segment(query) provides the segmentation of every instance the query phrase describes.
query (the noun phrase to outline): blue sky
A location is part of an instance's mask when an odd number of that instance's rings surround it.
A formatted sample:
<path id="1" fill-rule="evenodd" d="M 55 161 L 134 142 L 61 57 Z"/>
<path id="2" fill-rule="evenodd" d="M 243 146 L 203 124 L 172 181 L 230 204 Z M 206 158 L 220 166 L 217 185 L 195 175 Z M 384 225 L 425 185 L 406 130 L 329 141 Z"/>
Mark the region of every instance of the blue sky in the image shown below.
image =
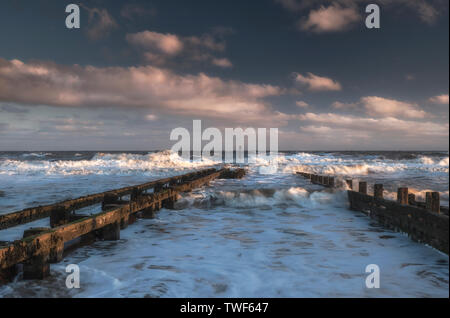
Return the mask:
<path id="1" fill-rule="evenodd" d="M 366 29 L 364 22 L 366 5 L 375 1 L 343 0 L 177 1 L 77 1 L 81 8 L 81 28 L 70 30 L 65 27 L 65 7 L 70 1 L 19 1 L 4 1 L 0 16 L 0 150 L 149 150 L 171 148 L 170 131 L 177 127 L 191 128 L 193 119 L 202 119 L 203 127 L 278 127 L 280 149 L 305 150 L 448 150 L 449 33 L 448 0 L 377 0 L 381 10 L 381 29 Z"/>

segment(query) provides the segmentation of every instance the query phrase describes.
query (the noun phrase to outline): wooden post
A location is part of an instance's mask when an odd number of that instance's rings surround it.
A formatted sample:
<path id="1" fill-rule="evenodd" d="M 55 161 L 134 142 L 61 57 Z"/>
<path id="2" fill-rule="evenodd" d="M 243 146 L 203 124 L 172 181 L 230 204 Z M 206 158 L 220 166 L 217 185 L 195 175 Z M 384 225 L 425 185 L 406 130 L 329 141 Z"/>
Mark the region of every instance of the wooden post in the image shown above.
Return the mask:
<path id="1" fill-rule="evenodd" d="M 39 279 L 43 279 L 50 275 L 49 254 L 40 254 L 33 257 L 23 263 L 23 279 L 28 280 Z M 24 231 L 23 238 L 25 238 L 36 235 L 49 230 L 49 228 L 31 228 Z"/>
<path id="2" fill-rule="evenodd" d="M 360 181 L 359 184 L 359 192 L 365 194 L 367 194 L 367 182 Z"/>
<path id="3" fill-rule="evenodd" d="M 353 181 L 352 179 L 348 179 L 347 178 L 346 183 L 350 190 L 353 190 Z"/>
<path id="4" fill-rule="evenodd" d="M 42 280 L 50 275 L 50 266 L 48 260 L 48 255 L 36 255 L 23 263 L 23 279 L 28 280 L 40 279 Z"/>
<path id="5" fill-rule="evenodd" d="M 431 211 L 439 214 L 440 212 L 440 193 L 438 192 L 432 192 L 431 197 L 432 197 L 431 210 Z"/>
<path id="6" fill-rule="evenodd" d="M 329 177 L 328 176 L 324 176 L 323 179 L 323 185 L 325 186 L 329 186 Z"/>
<path id="7" fill-rule="evenodd" d="M 116 222 L 107 225 L 99 230 L 99 232 L 100 238 L 106 241 L 120 240 L 120 222 Z"/>
<path id="8" fill-rule="evenodd" d="M 174 205 L 176 201 L 177 197 L 176 191 L 170 190 L 171 191 L 168 199 L 164 200 L 163 203 L 163 207 L 167 209 L 174 209 Z"/>
<path id="9" fill-rule="evenodd" d="M 60 237 L 55 237 L 54 240 L 54 245 L 50 250 L 48 261 L 51 264 L 58 263 L 62 261 L 63 260 L 64 248 L 64 242 L 62 238 Z"/>
<path id="10" fill-rule="evenodd" d="M 432 192 L 426 192 L 426 209 L 430 211 L 432 210 Z"/>
<path id="11" fill-rule="evenodd" d="M 14 265 L 6 269 L 0 269 L 0 287 L 2 284 L 6 284 L 12 282 L 18 273 L 18 269 L 17 265 Z"/>
<path id="12" fill-rule="evenodd" d="M 141 211 L 140 216 L 141 217 L 145 219 L 153 219 L 155 216 L 156 209 L 155 207 L 155 203 L 153 203 L 152 206 L 149 207 Z M 155 194 L 150 194 L 149 196 L 150 200 L 154 202 L 157 195 Z"/>
<path id="13" fill-rule="evenodd" d="M 130 225 L 136 222 L 136 213 L 130 213 L 129 217 L 128 218 L 128 225 Z"/>
<path id="14" fill-rule="evenodd" d="M 411 193 L 409 193 L 408 196 L 408 204 L 412 205 L 416 205 L 417 201 L 416 203 L 416 198 L 415 194 Z"/>
<path id="15" fill-rule="evenodd" d="M 328 181 L 328 185 L 332 188 L 336 187 L 335 186 L 335 178 L 333 177 L 329 177 Z"/>
<path id="16" fill-rule="evenodd" d="M 323 185 L 323 179 L 324 177 L 320 175 L 318 177 L 318 183 L 321 185 Z"/>
<path id="17" fill-rule="evenodd" d="M 161 183 L 157 183 L 154 188 L 154 193 L 157 193 L 163 190 L 164 186 L 165 185 Z"/>
<path id="18" fill-rule="evenodd" d="M 408 205 L 408 188 L 402 187 L 403 188 L 398 188 L 397 202 L 404 205 Z"/>
<path id="19" fill-rule="evenodd" d="M 61 205 L 57 206 L 56 206 L 51 210 L 50 217 L 50 225 L 52 228 L 69 223 L 71 211 Z"/>
<path id="20" fill-rule="evenodd" d="M 108 209 L 109 207 L 107 206 L 111 205 L 118 204 L 116 203 L 120 200 L 119 199 L 118 195 L 112 194 L 105 194 L 102 203 L 102 211 L 104 211 Z"/>
<path id="21" fill-rule="evenodd" d="M 383 190 L 383 184 L 375 184 L 374 187 L 374 197 L 376 198 L 383 199 L 384 195 L 383 197 L 384 188 Z"/>
<path id="22" fill-rule="evenodd" d="M 137 188 L 133 188 L 130 196 L 130 201 L 132 201 L 132 202 L 137 200 L 141 195 L 142 197 L 142 191 Z"/>
<path id="23" fill-rule="evenodd" d="M 124 217 L 120 220 L 120 229 L 122 230 L 127 228 L 129 224 L 129 220 L 130 216 L 129 214 L 128 216 Z"/>

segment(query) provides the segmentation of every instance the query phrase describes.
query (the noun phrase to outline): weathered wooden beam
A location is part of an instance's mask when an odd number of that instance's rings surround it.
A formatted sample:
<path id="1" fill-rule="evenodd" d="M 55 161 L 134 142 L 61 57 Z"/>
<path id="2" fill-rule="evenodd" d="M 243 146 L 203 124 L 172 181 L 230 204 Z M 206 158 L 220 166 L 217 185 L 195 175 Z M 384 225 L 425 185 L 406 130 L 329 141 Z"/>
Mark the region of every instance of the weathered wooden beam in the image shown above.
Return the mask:
<path id="1" fill-rule="evenodd" d="M 365 194 L 353 191 L 348 191 L 348 197 L 351 209 L 366 213 L 386 227 L 406 233 L 415 241 L 426 243 L 447 254 L 449 253 L 449 217 L 443 214 L 431 213 L 425 209 L 417 206 L 404 205 L 394 201 L 378 198 Z"/>
<path id="2" fill-rule="evenodd" d="M 375 184 L 374 187 L 374 197 L 382 199 L 384 195 L 383 194 L 384 190 L 383 188 L 383 184 Z"/>
<path id="3" fill-rule="evenodd" d="M 202 186 L 214 179 L 220 177 L 223 170 L 216 171 L 216 169 L 205 171 L 200 178 L 185 183 L 175 187 L 180 189 L 169 188 L 150 195 L 141 195 L 131 201 L 127 204 L 120 205 L 110 210 L 105 211 L 101 213 L 50 229 L 46 229 L 38 234 L 30 236 L 30 231 L 22 240 L 16 241 L 11 245 L 0 247 L 0 270 L 7 271 L 13 266 L 19 263 L 29 262 L 31 269 L 37 274 L 31 274 L 27 277 L 44 277 L 46 272 L 44 264 L 50 262 L 52 258 L 59 259 L 54 255 L 60 255 L 61 244 L 75 239 L 96 231 L 98 232 L 101 238 L 109 240 L 116 240 L 120 238 L 120 228 L 122 223 L 134 213 L 150 208 L 155 209 L 160 209 L 164 202 L 170 202 L 167 200 L 175 200 L 178 191 L 189 191 L 196 187 Z"/>
<path id="4" fill-rule="evenodd" d="M 440 193 L 438 192 L 432 192 L 431 197 L 432 197 L 431 210 L 432 212 L 440 214 Z"/>
<path id="5" fill-rule="evenodd" d="M 404 187 L 400 187 L 402 188 L 398 188 L 397 197 L 397 202 L 404 205 L 408 205 L 408 188 Z"/>
<path id="6" fill-rule="evenodd" d="M 246 172 L 245 169 L 240 168 L 238 169 L 233 169 L 235 170 L 228 169 L 224 169 L 221 174 L 220 177 L 222 179 L 240 179 L 245 176 Z"/>
<path id="7" fill-rule="evenodd" d="M 328 183 L 329 187 L 334 188 L 335 186 L 335 177 L 329 177 L 328 179 Z"/>
<path id="8" fill-rule="evenodd" d="M 108 191 L 81 197 L 80 198 L 63 201 L 55 204 L 30 208 L 25 209 L 20 211 L 7 214 L 0 215 L 0 230 L 27 223 L 50 216 L 55 209 L 59 210 L 63 207 L 68 211 L 80 209 L 95 204 L 102 203 L 105 197 L 109 195 L 120 197 L 131 194 L 135 190 L 143 191 L 154 188 L 157 184 L 175 182 L 173 181 L 189 178 L 194 178 L 202 173 L 208 174 L 217 171 L 213 168 L 209 169 L 207 169 L 178 176 L 170 177 L 153 181 L 136 186 L 125 187 L 120 189 Z"/>
<path id="9" fill-rule="evenodd" d="M 416 198 L 415 194 L 411 193 L 409 193 L 408 196 L 408 204 L 413 205 L 417 205 Z"/>
<path id="10" fill-rule="evenodd" d="M 358 188 L 360 193 L 367 194 L 367 182 L 361 181 L 359 183 L 359 188 Z"/>
<path id="11" fill-rule="evenodd" d="M 318 183 L 321 185 L 323 185 L 324 181 L 324 177 L 321 175 L 319 175 L 318 178 Z"/>

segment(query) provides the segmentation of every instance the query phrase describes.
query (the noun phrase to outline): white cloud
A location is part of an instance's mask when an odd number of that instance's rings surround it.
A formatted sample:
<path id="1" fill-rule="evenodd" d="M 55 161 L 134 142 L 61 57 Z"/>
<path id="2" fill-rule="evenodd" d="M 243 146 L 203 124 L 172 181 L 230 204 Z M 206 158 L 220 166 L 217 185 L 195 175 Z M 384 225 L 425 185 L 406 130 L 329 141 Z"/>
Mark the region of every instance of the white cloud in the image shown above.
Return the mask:
<path id="1" fill-rule="evenodd" d="M 93 40 L 97 40 L 102 37 L 107 36 L 111 30 L 118 28 L 118 25 L 113 17 L 109 13 L 106 9 L 100 8 L 90 8 L 83 6 L 88 12 L 88 18 L 89 24 L 86 32 L 89 38 Z"/>
<path id="2" fill-rule="evenodd" d="M 305 76 L 296 73 L 295 78 L 296 82 L 307 86 L 310 91 L 339 91 L 343 88 L 340 83 L 331 79 L 332 78 L 323 77 L 309 73 Z"/>
<path id="3" fill-rule="evenodd" d="M 179 75 L 169 70 L 148 65 L 137 67 L 108 67 L 102 68 L 90 66 L 65 66 L 52 63 L 35 61 L 27 63 L 17 60 L 8 61 L 0 58 L 0 102 L 15 102 L 21 104 L 80 107 L 141 107 L 152 109 L 152 114 L 157 115 L 156 112 L 176 114 L 182 116 L 199 116 L 243 122 L 271 122 L 284 125 L 290 116 L 272 110 L 269 104 L 264 101 L 265 97 L 281 95 L 284 90 L 276 86 L 264 84 L 253 84 L 230 80 L 227 81 L 201 73 L 194 75 Z"/>
<path id="4" fill-rule="evenodd" d="M 306 19 L 302 19 L 298 24 L 300 29 L 304 31 L 308 31 L 316 33 L 338 32 L 347 30 L 357 22 L 361 20 L 361 17 L 356 7 L 344 7 L 334 4 L 328 7 L 321 6 L 319 9 L 311 11 Z"/>
<path id="5" fill-rule="evenodd" d="M 362 117 L 336 114 L 332 113 L 308 113 L 297 117 L 302 121 L 311 123 L 301 128 L 303 130 L 321 132 L 329 132 L 326 128 L 339 129 L 344 129 L 356 136 L 361 133 L 368 132 L 372 132 L 372 137 L 376 138 L 376 133 L 390 134 L 394 137 L 403 136 L 423 136 L 448 137 L 448 131 L 449 127 L 448 123 L 443 124 L 427 121 L 429 122 L 405 120 L 390 117 L 378 118 Z"/>
<path id="6" fill-rule="evenodd" d="M 359 107 L 358 103 L 345 103 L 337 101 L 335 101 L 332 105 L 333 108 L 338 109 L 354 109 Z"/>
<path id="7" fill-rule="evenodd" d="M 449 105 L 449 95 L 447 94 L 443 94 L 441 95 L 435 96 L 430 98 L 429 101 L 435 104 Z"/>
<path id="8" fill-rule="evenodd" d="M 155 32 L 147 31 L 137 33 L 133 34 L 127 34 L 126 39 L 129 43 L 141 47 L 149 51 L 156 51 L 165 54 L 169 55 L 173 55 L 177 54 L 183 50 L 183 44 L 179 37 L 173 34 L 164 34 Z"/>
<path id="9" fill-rule="evenodd" d="M 297 101 L 296 104 L 298 107 L 305 108 L 309 106 L 309 104 L 303 101 Z"/>
<path id="10" fill-rule="evenodd" d="M 224 58 L 214 58 L 212 61 L 213 64 L 220 67 L 227 68 L 232 67 L 233 65 L 228 59 Z"/>
<path id="11" fill-rule="evenodd" d="M 173 61 L 173 58 L 180 57 L 183 62 L 206 62 L 219 67 L 231 67 L 232 63 L 227 58 L 221 58 L 214 56 L 218 52 L 223 52 L 225 49 L 225 44 L 222 40 L 218 40 L 215 36 L 209 34 L 205 34 L 201 36 L 194 36 L 184 37 L 168 33 L 160 33 L 146 30 L 142 32 L 127 34 L 126 39 L 129 43 L 139 50 L 147 61 L 156 65 L 161 65 L 165 64 L 169 61 Z M 223 35 L 216 32 L 217 38 Z"/>
<path id="12" fill-rule="evenodd" d="M 153 114 L 149 114 L 145 116 L 146 120 L 150 121 L 154 121 L 158 119 L 158 116 L 157 116 Z"/>
<path id="13" fill-rule="evenodd" d="M 373 116 L 389 117 L 412 118 L 423 118 L 427 116 L 426 112 L 419 109 L 417 104 L 404 102 L 392 99 L 390 99 L 374 96 L 370 96 L 361 98 L 361 102 L 365 108 L 367 114 Z"/>
<path id="14" fill-rule="evenodd" d="M 333 32 L 348 30 L 360 20 L 363 23 L 360 12 L 363 13 L 365 6 L 369 4 L 366 0 L 273 0 L 280 4 L 286 9 L 302 17 L 297 23 L 299 30 L 318 33 Z M 421 21 L 427 24 L 434 24 L 443 12 L 448 12 L 448 0 L 379 0 L 378 3 L 384 11 L 392 11 L 396 10 L 404 14 L 406 8 L 406 14 L 412 15 L 407 11 L 412 11 Z"/>

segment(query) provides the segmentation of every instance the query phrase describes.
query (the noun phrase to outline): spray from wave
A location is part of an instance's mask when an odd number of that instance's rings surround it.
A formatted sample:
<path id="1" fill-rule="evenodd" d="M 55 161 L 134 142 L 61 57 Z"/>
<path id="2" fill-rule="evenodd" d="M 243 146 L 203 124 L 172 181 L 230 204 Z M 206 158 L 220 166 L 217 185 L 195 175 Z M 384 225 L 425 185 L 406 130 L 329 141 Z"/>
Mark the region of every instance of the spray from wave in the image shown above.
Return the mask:
<path id="1" fill-rule="evenodd" d="M 89 175 L 95 174 L 100 175 L 119 175 L 150 174 L 154 172 L 170 170 L 177 171 L 189 170 L 214 165 L 219 163 L 211 160 L 193 161 L 185 160 L 176 153 L 167 150 L 161 152 L 146 154 L 138 154 L 122 153 L 118 154 L 102 153 L 97 153 L 89 160 L 27 160 L 7 159 L 0 161 L 0 174 L 13 175 Z M 35 153 L 28 156 L 36 157 Z M 81 154 L 75 154 L 78 158 Z M 47 155 L 43 154 L 41 157 Z"/>

